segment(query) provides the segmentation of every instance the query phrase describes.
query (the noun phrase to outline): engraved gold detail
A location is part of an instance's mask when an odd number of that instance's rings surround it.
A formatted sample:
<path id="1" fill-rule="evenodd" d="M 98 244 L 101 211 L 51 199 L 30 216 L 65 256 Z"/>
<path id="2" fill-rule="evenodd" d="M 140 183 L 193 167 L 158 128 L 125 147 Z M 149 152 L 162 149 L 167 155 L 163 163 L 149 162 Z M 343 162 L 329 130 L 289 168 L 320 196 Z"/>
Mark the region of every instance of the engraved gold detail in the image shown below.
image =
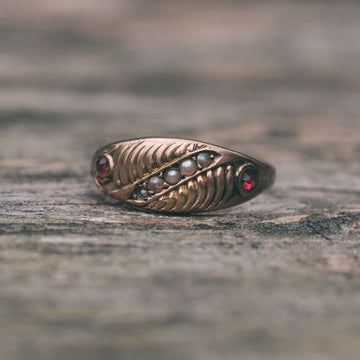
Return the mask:
<path id="1" fill-rule="evenodd" d="M 207 211 L 229 207 L 250 200 L 272 184 L 274 180 L 275 172 L 271 166 L 242 154 L 220 147 L 196 141 L 166 138 L 145 138 L 110 144 L 99 149 L 93 157 L 92 171 L 95 181 L 101 190 L 117 199 L 149 210 L 162 212 L 179 213 Z M 241 188 L 239 177 L 245 167 L 255 168 L 259 175 L 256 180 L 258 182 L 252 191 L 247 191 Z M 104 181 L 97 176 L 96 169 L 96 160 L 105 155 L 111 161 L 111 178 Z"/>

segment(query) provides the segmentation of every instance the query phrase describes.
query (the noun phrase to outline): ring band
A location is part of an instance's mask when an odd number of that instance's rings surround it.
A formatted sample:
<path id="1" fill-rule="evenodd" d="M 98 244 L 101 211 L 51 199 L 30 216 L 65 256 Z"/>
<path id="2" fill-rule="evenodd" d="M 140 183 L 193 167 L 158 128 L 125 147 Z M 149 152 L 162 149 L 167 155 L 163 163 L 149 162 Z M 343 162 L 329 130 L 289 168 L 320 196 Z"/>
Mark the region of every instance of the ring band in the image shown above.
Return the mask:
<path id="1" fill-rule="evenodd" d="M 275 169 L 270 165 L 240 153 L 221 147 L 198 141 L 172 138 L 142 138 L 113 143 L 103 146 L 96 151 L 92 161 L 91 173 L 99 189 L 116 199 L 141 208 L 154 211 L 170 213 L 183 213 L 198 212 L 222 209 L 240 204 L 253 198 L 272 185 L 275 178 Z"/>

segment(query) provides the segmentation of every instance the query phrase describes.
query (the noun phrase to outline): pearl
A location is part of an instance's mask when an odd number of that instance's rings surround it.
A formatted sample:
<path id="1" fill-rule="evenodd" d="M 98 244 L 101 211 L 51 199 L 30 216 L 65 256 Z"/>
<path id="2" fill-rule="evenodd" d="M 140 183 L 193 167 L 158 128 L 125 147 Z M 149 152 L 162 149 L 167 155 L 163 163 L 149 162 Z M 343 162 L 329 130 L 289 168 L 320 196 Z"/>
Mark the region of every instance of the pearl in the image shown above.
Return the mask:
<path id="1" fill-rule="evenodd" d="M 187 160 L 183 160 L 180 164 L 180 173 L 186 176 L 190 176 L 194 174 L 197 170 L 197 166 L 195 162 L 191 159 L 185 159 Z"/>
<path id="2" fill-rule="evenodd" d="M 166 170 L 164 174 L 164 179 L 168 184 L 173 185 L 179 182 L 181 178 L 181 174 L 180 171 L 175 168 L 171 168 L 167 170 Z"/>
<path id="3" fill-rule="evenodd" d="M 140 198 L 144 199 L 148 197 L 148 192 L 145 188 L 141 188 L 138 193 L 139 197 L 142 197 Z"/>
<path id="4" fill-rule="evenodd" d="M 160 192 L 163 188 L 164 184 L 164 182 L 162 178 L 158 176 L 151 176 L 147 181 L 147 186 L 148 190 L 153 192 L 156 193 Z"/>
<path id="5" fill-rule="evenodd" d="M 197 154 L 197 162 L 199 166 L 203 168 L 203 167 L 207 167 L 211 162 L 212 161 L 209 153 L 205 152 L 204 152 Z"/>

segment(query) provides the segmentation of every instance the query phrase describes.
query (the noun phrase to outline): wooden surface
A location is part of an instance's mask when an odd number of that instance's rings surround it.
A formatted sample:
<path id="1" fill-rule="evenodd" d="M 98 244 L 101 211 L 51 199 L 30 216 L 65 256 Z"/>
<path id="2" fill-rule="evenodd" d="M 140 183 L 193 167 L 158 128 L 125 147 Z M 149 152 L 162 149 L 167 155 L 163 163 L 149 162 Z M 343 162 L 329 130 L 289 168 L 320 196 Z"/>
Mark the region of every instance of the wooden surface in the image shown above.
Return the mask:
<path id="1" fill-rule="evenodd" d="M 58 359 L 285 360 L 359 359 L 360 350 L 360 64 L 360 3 L 353 1 L 253 1 L 95 1 L 2 0 L 0 16 L 0 195 L 0 360 Z M 98 192 L 88 172 L 92 153 L 104 143 L 140 136 L 180 136 L 211 142 L 267 160 L 277 167 L 276 186 L 253 201 L 230 210 L 184 217 L 147 214 L 127 208 Z"/>

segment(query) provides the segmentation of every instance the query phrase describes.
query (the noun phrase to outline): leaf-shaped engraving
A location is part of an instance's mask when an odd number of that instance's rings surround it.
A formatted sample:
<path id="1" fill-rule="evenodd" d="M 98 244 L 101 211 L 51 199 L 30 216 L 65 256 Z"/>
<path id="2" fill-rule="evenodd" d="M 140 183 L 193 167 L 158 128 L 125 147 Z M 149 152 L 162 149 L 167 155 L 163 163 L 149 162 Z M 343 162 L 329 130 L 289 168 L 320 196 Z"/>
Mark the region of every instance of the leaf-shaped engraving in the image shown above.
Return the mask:
<path id="1" fill-rule="evenodd" d="M 234 173 L 233 166 L 229 165 L 225 166 L 221 166 L 211 169 L 201 174 L 181 185 L 176 187 L 167 193 L 155 199 L 147 204 L 145 208 L 158 211 L 169 212 L 190 212 L 213 209 L 221 205 L 227 201 L 232 194 L 234 183 Z"/>
<path id="2" fill-rule="evenodd" d="M 206 145 L 193 142 L 186 142 L 173 139 L 167 139 L 161 143 L 142 140 L 141 139 L 127 142 L 125 146 L 115 150 L 118 151 L 116 155 L 117 159 L 115 166 L 114 179 L 115 184 L 122 187 L 131 184 L 148 176 L 171 163 L 191 154 L 207 146 Z"/>
<path id="3" fill-rule="evenodd" d="M 91 170 L 98 187 L 107 194 L 117 199 L 142 208 L 156 211 L 182 213 L 221 209 L 248 201 L 272 185 L 275 177 L 275 171 L 272 166 L 243 154 L 221 147 L 193 140 L 166 138 L 143 138 L 109 144 L 100 148 L 94 155 Z M 107 165 L 105 170 L 101 168 L 101 161 Z M 102 175 L 106 169 L 106 176 Z"/>

